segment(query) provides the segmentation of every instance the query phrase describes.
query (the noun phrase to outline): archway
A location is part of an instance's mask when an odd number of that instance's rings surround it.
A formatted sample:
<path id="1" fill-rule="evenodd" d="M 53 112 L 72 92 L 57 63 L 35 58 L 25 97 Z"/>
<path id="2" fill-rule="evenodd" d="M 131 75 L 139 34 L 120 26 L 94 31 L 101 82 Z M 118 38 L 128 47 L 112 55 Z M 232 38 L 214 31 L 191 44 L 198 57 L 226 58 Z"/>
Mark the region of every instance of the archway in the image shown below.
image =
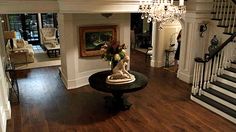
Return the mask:
<path id="1" fill-rule="evenodd" d="M 152 38 L 153 53 L 152 58 L 150 65 L 153 67 L 164 67 L 169 68 L 170 66 L 174 66 L 175 62 L 174 60 L 175 52 L 178 46 L 177 39 L 178 34 L 181 28 L 182 29 L 184 30 L 184 21 L 182 18 L 181 20 L 177 20 L 173 22 L 163 24 L 161 31 L 159 28 L 160 24 L 158 23 L 153 23 Z M 174 72 L 177 70 L 174 68 L 172 68 L 172 71 Z"/>

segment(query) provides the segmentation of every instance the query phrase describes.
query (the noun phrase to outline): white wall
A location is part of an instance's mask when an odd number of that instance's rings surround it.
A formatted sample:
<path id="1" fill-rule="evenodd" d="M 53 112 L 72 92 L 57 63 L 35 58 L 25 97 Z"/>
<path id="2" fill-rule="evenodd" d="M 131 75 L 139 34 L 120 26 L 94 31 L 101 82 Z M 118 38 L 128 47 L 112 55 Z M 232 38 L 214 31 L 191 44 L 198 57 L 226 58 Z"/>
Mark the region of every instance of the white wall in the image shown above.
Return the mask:
<path id="1" fill-rule="evenodd" d="M 153 57 L 153 59 L 155 58 L 156 59 L 151 61 L 155 63 L 150 64 L 155 67 L 160 67 L 164 66 L 165 62 L 165 57 L 166 57 L 165 53 L 165 49 L 168 49 L 171 42 L 175 42 L 177 47 L 177 45 L 176 38 L 181 28 L 181 24 L 177 21 L 176 21 L 172 23 L 167 23 L 164 25 L 162 30 L 155 29 L 157 30 L 156 39 L 155 53 L 155 57 Z M 173 53 L 171 53 L 170 60 L 170 62 L 173 61 Z M 156 28 L 158 28 L 157 26 Z"/>
<path id="2" fill-rule="evenodd" d="M 0 22 L 0 132 L 5 132 L 6 130 L 6 121 L 11 118 L 11 112 L 10 103 L 8 99 L 8 94 L 9 88 L 8 83 L 5 76 L 4 67 L 4 61 L 6 57 L 5 55 L 4 48 L 4 42 L 3 37 L 2 26 Z"/>
<path id="3" fill-rule="evenodd" d="M 117 25 L 117 38 L 121 43 L 125 43 L 127 46 L 127 51 L 129 55 L 130 43 L 130 14 L 124 13 L 122 14 L 114 14 L 108 18 L 103 17 L 101 14 L 59 14 L 59 27 L 60 33 L 60 37 L 62 53 L 62 77 L 63 81 L 68 89 L 77 88 L 88 84 L 88 77 L 92 74 L 99 71 L 103 70 L 110 69 L 110 65 L 108 65 L 108 62 L 102 60 L 100 56 L 96 57 L 85 57 L 83 58 L 79 56 L 79 36 L 78 27 L 82 26 L 97 25 Z"/>

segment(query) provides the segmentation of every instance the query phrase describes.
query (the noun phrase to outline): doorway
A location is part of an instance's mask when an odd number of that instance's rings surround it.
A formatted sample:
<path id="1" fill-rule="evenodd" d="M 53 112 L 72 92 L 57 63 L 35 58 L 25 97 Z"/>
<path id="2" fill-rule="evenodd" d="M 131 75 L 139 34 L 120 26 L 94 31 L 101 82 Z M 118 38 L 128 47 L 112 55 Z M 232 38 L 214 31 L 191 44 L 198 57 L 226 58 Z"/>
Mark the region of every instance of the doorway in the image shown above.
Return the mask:
<path id="1" fill-rule="evenodd" d="M 10 30 L 13 30 L 17 32 L 17 38 L 22 38 L 32 44 L 35 45 L 39 44 L 40 40 L 38 18 L 38 14 L 11 14 L 8 16 L 9 20 L 9 26 Z"/>

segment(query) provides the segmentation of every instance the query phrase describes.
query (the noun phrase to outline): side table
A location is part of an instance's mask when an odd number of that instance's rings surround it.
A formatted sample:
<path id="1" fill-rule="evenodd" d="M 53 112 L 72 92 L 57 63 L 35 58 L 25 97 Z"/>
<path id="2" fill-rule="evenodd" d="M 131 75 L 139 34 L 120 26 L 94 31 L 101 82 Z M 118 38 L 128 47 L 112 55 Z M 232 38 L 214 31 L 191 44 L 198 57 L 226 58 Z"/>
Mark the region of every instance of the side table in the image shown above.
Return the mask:
<path id="1" fill-rule="evenodd" d="M 170 60 L 169 62 L 170 55 L 173 51 L 174 54 L 175 50 L 167 49 L 165 51 L 166 58 L 165 56 L 165 67 L 169 67 L 170 65 Z"/>
<path id="2" fill-rule="evenodd" d="M 111 75 L 111 71 L 109 69 L 108 71 L 104 71 L 100 72 L 94 74 L 89 77 L 89 82 L 91 87 L 99 91 L 110 93 L 114 96 L 112 97 L 106 97 L 106 103 L 110 98 L 111 100 L 113 105 L 116 110 L 125 110 L 129 109 L 131 105 L 125 97 L 123 97 L 124 92 L 125 93 L 129 93 L 137 91 L 142 89 L 147 85 L 148 81 L 147 77 L 144 75 L 140 73 L 134 71 L 130 71 L 130 73 L 134 75 L 136 79 L 134 82 L 126 84 L 108 84 L 106 83 L 106 79 L 108 75 Z"/>
<path id="3" fill-rule="evenodd" d="M 15 102 L 19 103 L 20 102 L 19 97 L 19 89 L 16 75 L 15 68 L 14 64 L 12 63 L 10 63 L 6 65 L 5 71 L 7 79 L 10 84 L 11 88 L 10 86 L 9 95 L 9 99 L 12 104 L 14 102 L 13 95 L 14 93 L 17 99 L 18 100 Z"/>

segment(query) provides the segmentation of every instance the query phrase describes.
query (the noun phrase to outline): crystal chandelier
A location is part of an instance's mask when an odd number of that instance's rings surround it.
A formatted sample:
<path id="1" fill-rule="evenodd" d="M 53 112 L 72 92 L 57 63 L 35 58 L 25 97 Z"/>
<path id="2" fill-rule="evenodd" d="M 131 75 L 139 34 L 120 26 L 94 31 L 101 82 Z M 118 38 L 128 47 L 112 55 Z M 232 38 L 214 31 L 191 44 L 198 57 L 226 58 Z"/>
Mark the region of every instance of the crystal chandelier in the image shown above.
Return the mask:
<path id="1" fill-rule="evenodd" d="M 142 19 L 146 18 L 148 23 L 152 21 L 155 21 L 160 23 L 161 24 L 167 22 L 172 22 L 177 19 L 181 19 L 183 13 L 184 14 L 186 11 L 186 6 L 184 6 L 184 0 L 179 0 L 179 6 L 177 6 L 173 4 L 173 0 L 140 0 L 139 11 L 141 13 L 142 13 L 141 17 Z"/>

